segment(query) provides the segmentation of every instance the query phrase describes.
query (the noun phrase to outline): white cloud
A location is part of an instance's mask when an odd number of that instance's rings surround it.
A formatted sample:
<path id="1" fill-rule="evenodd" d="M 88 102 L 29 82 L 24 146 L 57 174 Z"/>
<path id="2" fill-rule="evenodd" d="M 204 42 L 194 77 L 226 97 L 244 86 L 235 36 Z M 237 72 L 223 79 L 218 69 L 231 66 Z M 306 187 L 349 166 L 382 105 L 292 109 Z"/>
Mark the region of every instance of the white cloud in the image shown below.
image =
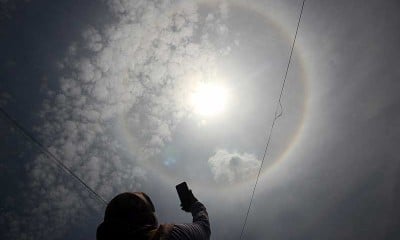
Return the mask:
<path id="1" fill-rule="evenodd" d="M 230 183 L 239 182 L 250 178 L 256 176 L 259 169 L 261 162 L 255 157 L 257 156 L 247 153 L 242 154 L 235 152 L 231 153 L 224 149 L 216 151 L 215 155 L 211 156 L 208 161 L 209 166 L 213 174 L 215 181 L 222 183 Z"/>
<path id="2" fill-rule="evenodd" d="M 207 78 L 214 70 L 216 58 L 222 49 L 208 37 L 225 35 L 228 30 L 221 19 L 221 14 L 218 9 L 213 13 L 214 18 L 206 21 L 199 15 L 197 3 L 193 1 L 122 1 L 106 1 L 118 20 L 100 29 L 90 27 L 83 31 L 83 43 L 72 43 L 65 59 L 59 64 L 67 74 L 59 79 L 60 89 L 50 90 L 39 115 L 44 122 L 36 128 L 41 141 L 72 170 L 101 195 L 108 199 L 118 192 L 137 189 L 147 174 L 134 160 L 146 160 L 158 153 L 163 145 L 171 140 L 172 134 L 178 123 L 190 112 L 189 104 L 186 100 L 191 88 L 200 79 L 192 76 L 197 75 Z M 18 221 L 14 221 L 16 216 L 9 214 L 9 221 L 13 223 L 10 239 L 34 239 L 49 236 L 56 238 L 64 233 L 69 225 L 85 217 L 85 209 L 95 205 L 93 201 L 87 200 L 88 193 L 68 176 L 62 173 L 47 159 L 42 154 L 27 166 L 30 184 L 29 209 L 25 209 Z M 113 132 L 115 121 L 123 116 L 129 124 L 129 132 L 136 145 L 131 147 L 140 150 L 135 153 L 134 159 L 128 159 L 121 154 L 121 144 Z M 230 182 L 246 173 L 232 167 Z M 252 171 L 250 155 L 244 155 L 244 165 L 248 171 Z M 224 49 L 229 46 L 219 43 Z M 82 54 L 88 50 L 90 54 Z M 214 170 L 219 166 L 216 162 Z M 220 176 L 227 175 L 221 172 Z"/>
<path id="3" fill-rule="evenodd" d="M 86 41 L 86 45 L 88 49 L 93 51 L 96 52 L 101 50 L 103 46 L 102 41 L 102 37 L 99 33 L 98 30 L 93 27 L 90 27 L 84 31 L 82 35 L 83 35 L 84 40 Z"/>

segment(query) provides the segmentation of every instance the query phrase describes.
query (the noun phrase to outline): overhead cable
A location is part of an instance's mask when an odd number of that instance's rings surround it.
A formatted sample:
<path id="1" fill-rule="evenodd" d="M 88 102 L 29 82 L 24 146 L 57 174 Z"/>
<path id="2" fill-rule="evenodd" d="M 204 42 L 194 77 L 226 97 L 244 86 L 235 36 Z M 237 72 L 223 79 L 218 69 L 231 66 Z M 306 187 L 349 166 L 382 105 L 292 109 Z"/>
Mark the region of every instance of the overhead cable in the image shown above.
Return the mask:
<path id="1" fill-rule="evenodd" d="M 39 141 L 31 134 L 2 108 L 0 106 L 0 111 L 4 118 L 9 121 L 12 125 L 14 125 L 17 130 L 26 138 L 29 140 L 41 151 L 50 159 L 61 169 L 71 176 L 86 188 L 87 191 L 92 195 L 101 203 L 105 206 L 107 205 L 107 201 L 101 196 L 82 179 L 77 175 L 67 166 L 54 154 L 51 152 Z"/>
<path id="2" fill-rule="evenodd" d="M 276 106 L 273 121 L 269 130 L 266 144 L 263 156 L 256 179 L 251 196 L 249 205 L 246 214 L 244 222 L 242 227 L 240 236 L 240 240 L 243 238 L 244 231 L 247 223 L 249 214 L 254 198 L 255 192 L 259 179 L 261 172 L 266 156 L 271 140 L 274 127 L 277 119 L 281 117 L 283 112 L 282 99 L 283 94 L 290 65 L 297 36 L 303 12 L 304 6 L 306 0 L 303 0 L 299 16 L 295 33 L 290 52 L 289 57 L 281 88 L 279 97 Z"/>

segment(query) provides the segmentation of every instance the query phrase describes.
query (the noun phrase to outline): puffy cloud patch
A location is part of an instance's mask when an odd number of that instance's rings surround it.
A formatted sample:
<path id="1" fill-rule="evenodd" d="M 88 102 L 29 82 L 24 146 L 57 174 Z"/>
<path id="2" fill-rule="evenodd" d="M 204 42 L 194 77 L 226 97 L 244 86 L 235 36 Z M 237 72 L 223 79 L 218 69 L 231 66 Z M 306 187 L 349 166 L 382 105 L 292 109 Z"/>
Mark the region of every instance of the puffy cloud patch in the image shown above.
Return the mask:
<path id="1" fill-rule="evenodd" d="M 211 170 L 214 176 L 214 180 L 221 183 L 230 183 L 239 182 L 250 178 L 256 176 L 260 166 L 261 162 L 257 159 L 255 155 L 247 153 L 242 154 L 235 152 L 229 152 L 226 150 L 218 150 L 215 154 L 208 159 L 208 163 Z"/>
<path id="2" fill-rule="evenodd" d="M 101 195 L 107 199 L 119 192 L 138 189 L 147 174 L 136 162 L 140 160 L 145 161 L 153 156 L 172 138 L 172 134 L 178 123 L 190 113 L 188 95 L 199 79 L 207 79 L 215 72 L 216 60 L 220 54 L 226 54 L 229 44 L 216 44 L 209 36 L 215 39 L 224 39 L 228 30 L 222 20 L 228 12 L 226 7 L 217 8 L 212 14 L 212 19 L 200 16 L 197 3 L 193 1 L 139 1 L 117 0 L 107 2 L 117 21 L 100 29 L 89 27 L 83 31 L 82 42 L 72 43 L 65 59 L 58 64 L 64 75 L 59 80 L 59 89 L 50 90 L 39 115 L 42 119 L 42 123 L 36 127 L 36 133 L 49 150 Z M 88 193 L 68 176 L 63 174 L 43 155 L 39 155 L 25 167 L 29 175 L 27 209 L 21 210 L 17 221 L 16 216 L 10 213 L 7 218 L 12 225 L 9 239 L 36 239 L 50 236 L 54 239 L 61 237 L 71 224 L 81 220 L 95 204 L 88 197 Z M 115 136 L 114 129 L 117 120 L 122 118 L 129 124 L 128 132 L 136 144 L 131 148 L 138 149 L 132 159 L 123 156 L 120 140 Z M 232 177 L 226 178 L 231 181 L 250 170 L 242 171 L 238 168 L 243 165 L 250 169 L 248 158 L 245 154 L 231 170 Z M 219 176 L 228 175 L 216 169 L 221 163 L 210 160 Z"/>
<path id="3" fill-rule="evenodd" d="M 89 50 L 96 52 L 102 49 L 103 46 L 102 41 L 102 37 L 96 28 L 90 27 L 83 32 L 83 37 L 86 42 L 86 45 Z"/>

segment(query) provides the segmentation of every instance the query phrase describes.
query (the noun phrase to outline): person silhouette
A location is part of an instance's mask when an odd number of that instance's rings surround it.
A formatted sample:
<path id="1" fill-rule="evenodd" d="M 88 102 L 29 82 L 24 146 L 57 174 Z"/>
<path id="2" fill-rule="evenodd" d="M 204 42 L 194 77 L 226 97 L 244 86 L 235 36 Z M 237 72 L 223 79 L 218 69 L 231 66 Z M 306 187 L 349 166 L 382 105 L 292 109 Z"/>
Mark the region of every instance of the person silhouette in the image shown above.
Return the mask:
<path id="1" fill-rule="evenodd" d="M 191 212 L 193 219 L 192 223 L 172 224 L 158 224 L 158 220 L 155 214 L 155 208 L 149 196 L 142 192 L 127 192 L 119 194 L 110 201 L 106 208 L 103 222 L 97 227 L 96 238 L 98 240 L 175 240 L 209 240 L 211 233 L 208 214 L 204 205 L 196 199 L 190 190 L 185 205 L 181 205 L 183 211 Z"/>

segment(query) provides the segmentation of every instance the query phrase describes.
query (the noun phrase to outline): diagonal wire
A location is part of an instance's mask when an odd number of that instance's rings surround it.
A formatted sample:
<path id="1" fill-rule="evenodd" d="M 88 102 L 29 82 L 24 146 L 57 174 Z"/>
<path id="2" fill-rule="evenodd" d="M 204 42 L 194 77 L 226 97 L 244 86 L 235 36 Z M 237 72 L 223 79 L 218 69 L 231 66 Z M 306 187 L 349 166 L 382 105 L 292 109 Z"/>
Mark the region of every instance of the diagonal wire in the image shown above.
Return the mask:
<path id="1" fill-rule="evenodd" d="M 283 112 L 282 99 L 283 94 L 289 69 L 297 36 L 303 12 L 304 6 L 306 0 L 303 0 L 300 12 L 294 37 L 290 52 L 289 58 L 286 69 L 282 84 L 280 93 L 277 105 L 275 110 L 273 122 L 272 123 L 270 129 L 268 133 L 268 137 L 261 164 L 258 172 L 255 184 L 253 188 L 253 189 L 249 204 L 239 239 L 242 239 L 247 222 L 252 203 L 254 199 L 255 192 L 259 179 L 259 178 L 265 158 L 271 141 L 272 135 L 273 130 L 277 119 L 281 117 Z"/>
<path id="2" fill-rule="evenodd" d="M 92 188 L 87 184 L 78 176 L 67 166 L 55 155 L 45 148 L 46 147 L 42 144 L 20 124 L 13 118 L 2 108 L 0 106 L 0 112 L 6 120 L 7 120 L 16 127 L 16 129 L 20 131 L 24 137 L 25 137 L 36 145 L 43 153 L 57 164 L 57 166 L 69 174 L 76 180 L 86 188 L 88 192 L 92 195 L 100 202 L 105 206 L 107 205 L 107 201 L 102 197 Z"/>

